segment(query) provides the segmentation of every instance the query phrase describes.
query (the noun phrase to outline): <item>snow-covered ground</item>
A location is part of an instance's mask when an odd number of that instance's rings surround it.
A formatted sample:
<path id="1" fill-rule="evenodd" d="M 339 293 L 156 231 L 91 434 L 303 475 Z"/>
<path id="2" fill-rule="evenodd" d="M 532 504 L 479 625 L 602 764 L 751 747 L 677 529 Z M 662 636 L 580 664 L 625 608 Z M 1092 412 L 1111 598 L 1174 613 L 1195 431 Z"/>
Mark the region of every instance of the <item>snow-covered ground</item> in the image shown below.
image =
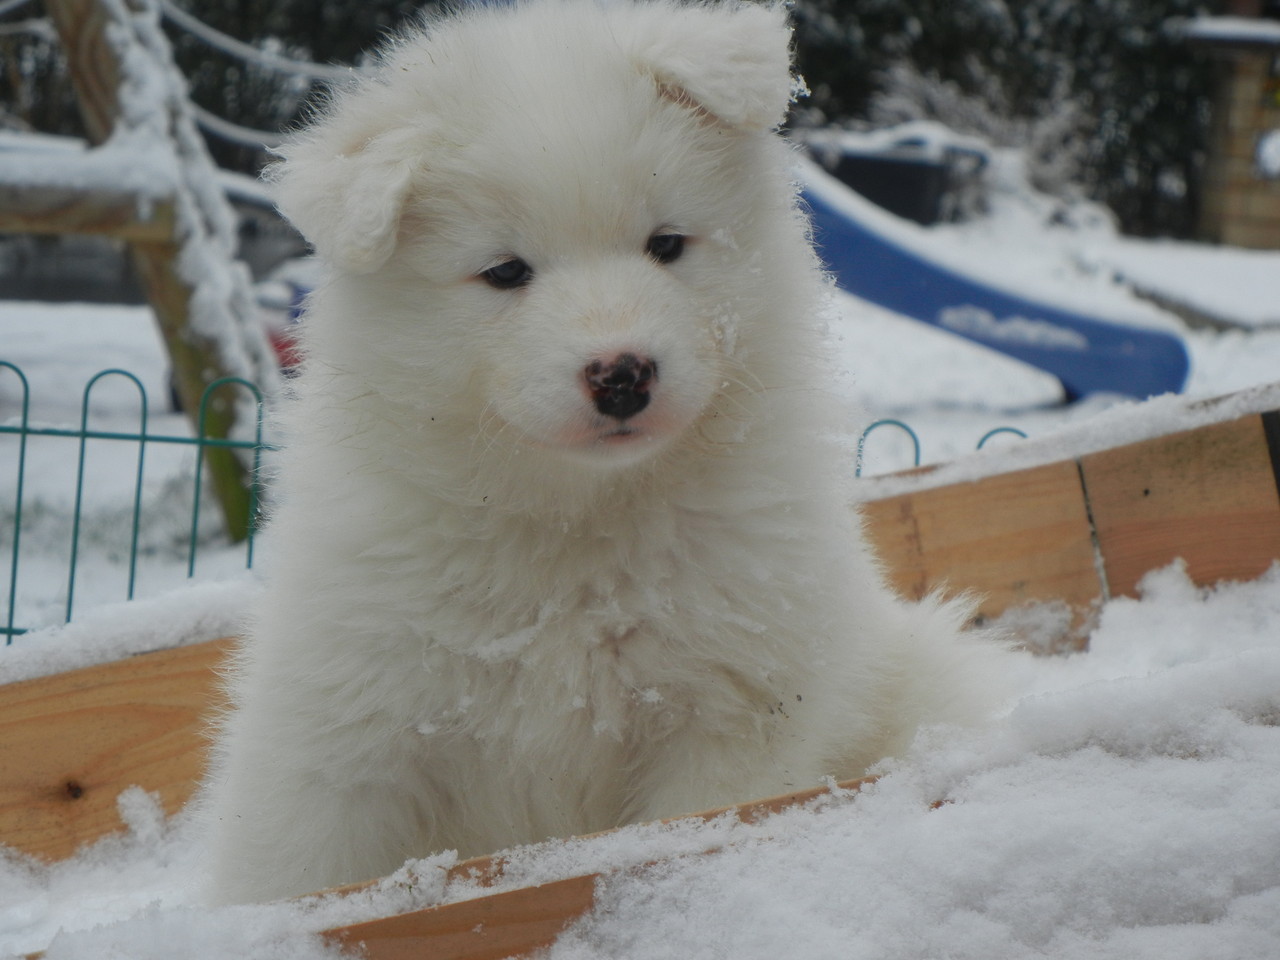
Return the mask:
<path id="1" fill-rule="evenodd" d="M 553 958 L 922 958 L 926 957 L 1261 958 L 1280 956 L 1280 570 L 1252 583 L 1198 589 L 1175 567 L 1150 575 L 1142 598 L 1111 600 L 1084 656 L 1020 661 L 1026 692 L 991 728 L 975 732 L 931 731 L 905 756 L 884 761 L 881 781 L 860 795 L 781 815 L 760 826 L 635 827 L 599 840 L 530 848 L 517 856 L 510 884 L 606 870 L 598 907 L 550 950 Z M 10 855 L 0 858 L 0 955 L 46 949 L 48 958 L 313 957 L 328 955 L 313 933 L 331 925 L 469 895 L 433 881 L 447 855 L 420 864 L 415 884 L 394 883 L 349 901 L 210 910 L 197 902 L 203 839 L 185 819 L 165 823 L 148 797 L 135 790 L 121 800 L 131 831 L 51 867 Z M 1056 216 L 1049 202 L 1013 188 L 994 194 L 989 218 L 927 231 L 931 251 L 965 269 L 1056 301 L 1136 317 L 1183 334 L 1193 359 L 1187 397 L 1211 397 L 1280 379 L 1280 255 L 1120 239 L 1099 216 Z M 186 576 L 191 455 L 148 446 L 143 495 L 160 505 L 144 520 L 136 602 L 125 605 L 122 561 L 138 451 L 124 444 L 94 451 L 72 626 L 34 631 L 0 652 L 0 678 L 11 679 L 227 630 L 254 588 L 241 550 L 219 545 L 215 529 L 203 529 L 196 586 L 173 590 Z M 1177 427 L 1179 405 L 1167 399 L 1146 406 L 1099 398 L 1062 408 L 1053 379 L 947 335 L 839 297 L 830 320 L 833 344 L 868 419 L 900 418 L 918 431 L 925 461 L 966 459 L 970 473 L 997 470 L 1019 439 L 1000 433 L 977 455 L 972 449 L 992 427 L 1015 426 L 1051 453 L 1059 439 L 1092 432 L 1094 443 L 1146 419 Z M 165 360 L 145 309 L 0 303 L 0 358 L 22 366 L 31 382 L 33 424 L 76 426 L 84 381 L 102 368 L 120 366 L 140 376 L 152 399 L 150 427 L 159 433 L 185 430 L 182 418 L 164 411 Z M 29 448 L 18 623 L 40 628 L 64 617 L 76 444 L 35 438 Z M 113 377 L 95 395 L 92 424 L 105 430 L 137 427 L 136 388 Z M 883 428 L 866 438 L 866 475 L 910 465 L 911 445 L 899 431 Z M 15 445 L 0 436 L 0 572 L 7 572 Z M 1125 280 L 1220 322 L 1193 330 L 1125 286 Z M 17 416 L 16 377 L 0 369 L 0 419 Z M 724 852 L 656 861 L 730 842 Z"/>

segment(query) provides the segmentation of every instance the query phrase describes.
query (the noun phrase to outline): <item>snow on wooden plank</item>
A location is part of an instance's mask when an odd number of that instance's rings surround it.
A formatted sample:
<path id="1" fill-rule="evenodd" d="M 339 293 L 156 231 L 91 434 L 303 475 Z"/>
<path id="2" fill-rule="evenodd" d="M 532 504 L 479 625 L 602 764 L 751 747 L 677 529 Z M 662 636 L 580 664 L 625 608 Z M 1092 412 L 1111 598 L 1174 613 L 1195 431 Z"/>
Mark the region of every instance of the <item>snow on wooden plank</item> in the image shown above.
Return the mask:
<path id="1" fill-rule="evenodd" d="M 891 582 L 906 596 L 915 599 L 942 585 L 953 593 L 973 590 L 982 597 L 979 616 L 992 617 L 1023 603 L 1061 600 L 1072 609 L 1071 634 L 1058 639 L 1057 646 L 1082 646 L 1099 602 L 1115 595 L 1136 595 L 1138 581 L 1148 572 L 1183 558 L 1192 581 L 1205 587 L 1223 580 L 1251 580 L 1262 574 L 1280 555 L 1280 414 L 1263 412 L 1147 440 L 1044 466 L 873 500 L 864 504 L 868 532 L 886 565 Z"/>
<path id="2" fill-rule="evenodd" d="M 237 221 L 219 185 L 216 169 L 195 124 L 184 78 L 175 66 L 154 0 L 141 0 L 132 6 L 115 0 L 49 0 L 46 11 L 59 36 L 88 136 L 96 148 L 84 154 L 126 158 L 118 183 L 145 196 L 155 168 L 161 169 L 165 194 L 174 196 L 174 231 L 162 241 L 131 241 L 133 261 L 168 348 L 176 391 L 193 419 L 200 410 L 205 436 L 216 438 L 250 437 L 258 414 L 256 400 L 245 391 L 220 391 L 201 404 L 206 386 L 225 377 L 244 378 L 270 396 L 279 387 L 277 363 L 255 311 L 247 267 L 234 261 Z M 253 510 L 250 471 L 233 450 L 214 447 L 203 452 L 212 485 L 222 507 L 226 530 L 237 542 L 247 537 Z M 153 161 L 139 168 L 139 157 Z"/>
<path id="3" fill-rule="evenodd" d="M 591 909 L 603 874 L 593 873 L 435 906 L 331 929 L 323 934 L 330 942 L 357 951 L 368 960 L 406 960 L 428 956 L 435 960 L 490 960 L 523 955 L 551 944 L 568 925 Z M 833 794 L 829 787 L 819 787 L 663 820 L 668 824 L 691 819 L 709 820 L 730 815 L 745 823 L 759 823 L 771 815 Z M 502 857 L 480 857 L 455 864 L 447 873 L 446 885 L 461 880 L 484 888 L 502 879 Z M 867 777 L 836 784 L 836 791 L 853 794 L 877 779 Z M 364 884 L 342 889 L 347 893 L 369 885 Z"/>

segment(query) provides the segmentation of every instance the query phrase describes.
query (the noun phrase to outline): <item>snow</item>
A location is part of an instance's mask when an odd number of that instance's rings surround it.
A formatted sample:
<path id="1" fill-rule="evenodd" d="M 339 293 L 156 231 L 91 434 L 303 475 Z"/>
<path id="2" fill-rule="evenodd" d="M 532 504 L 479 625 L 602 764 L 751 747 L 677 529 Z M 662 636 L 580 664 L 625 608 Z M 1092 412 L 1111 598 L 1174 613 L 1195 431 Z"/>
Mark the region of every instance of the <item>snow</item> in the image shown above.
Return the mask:
<path id="1" fill-rule="evenodd" d="M 225 374 L 255 382 L 265 394 L 272 395 L 278 387 L 274 356 L 254 316 L 248 267 L 234 259 L 237 241 L 235 217 L 222 191 L 220 179 L 197 128 L 187 99 L 186 80 L 174 65 L 169 42 L 161 27 L 159 7 L 145 2 L 135 11 L 119 0 L 101 0 L 107 20 L 102 30 L 120 63 L 119 116 L 107 145 L 144 157 L 168 157 L 174 168 L 176 231 L 181 247 L 175 263 L 176 271 L 192 291 L 187 321 L 192 334 L 218 345 L 220 365 Z M 256 411 L 252 400 L 237 395 L 232 433 L 235 439 L 251 440 Z"/>
<path id="2" fill-rule="evenodd" d="M 988 144 L 980 138 L 961 135 L 943 124 L 932 121 L 911 121 L 893 126 L 862 131 L 850 131 L 827 129 L 803 132 L 803 141 L 806 147 L 813 149 L 822 161 L 836 158 L 843 152 L 892 155 L 905 153 L 914 158 L 936 161 L 945 160 L 952 151 L 969 151 L 979 155 L 987 153 Z"/>
<path id="3" fill-rule="evenodd" d="M 92 150 L 80 141 L 8 133 L 0 138 L 0 184 L 27 189 L 46 187 L 71 187 L 89 190 L 135 193 L 140 203 L 162 200 L 172 194 L 178 179 L 171 154 L 162 150 L 146 149 L 146 144 L 118 138 Z"/>
<path id="4" fill-rule="evenodd" d="M 73 621 L 30 633 L 0 654 L 0 681 L 10 683 L 122 659 L 132 655 L 236 635 L 245 610 L 262 587 L 250 572 L 229 573 L 226 579 L 181 584 L 155 597 L 102 604 L 74 617 Z"/>
<path id="5" fill-rule="evenodd" d="M 301 77 L 339 83 L 349 81 L 361 71 L 361 67 L 336 66 L 295 60 L 273 52 L 270 45 L 259 48 L 243 42 L 210 27 L 197 18 L 168 0 L 159 0 L 159 7 L 164 17 L 183 29 L 192 33 L 208 45 L 239 60 L 274 71 Z"/>
<path id="6" fill-rule="evenodd" d="M 1028 190 L 1023 155 L 1012 149 L 989 148 L 986 173 L 988 215 L 965 222 L 927 227 L 896 217 L 849 190 L 831 190 L 827 178 L 814 178 L 802 167 L 796 172 L 812 188 L 821 192 L 824 201 L 844 211 L 870 229 L 930 261 L 966 275 L 977 282 L 1013 296 L 1050 302 L 1058 307 L 1130 324 L 1167 330 L 1176 329 L 1169 314 L 1133 296 L 1131 290 L 1109 272 L 1100 270 L 1084 259 L 1084 253 L 1118 242 L 1112 217 L 1105 209 L 1085 202 L 1071 203 Z M 893 129 L 902 131 L 901 140 L 940 139 L 932 124 L 909 123 Z M 884 130 L 871 135 L 845 134 L 839 141 L 843 146 L 878 145 L 886 138 Z M 957 143 L 969 149 L 972 139 L 962 139 Z"/>
<path id="7" fill-rule="evenodd" d="M 968 305 L 946 309 L 940 313 L 939 322 L 942 327 L 959 333 L 988 338 L 993 341 L 1036 345 L 1063 350 L 1088 351 L 1089 339 L 1082 334 L 1045 321 L 1016 315 L 1001 321 L 990 311 L 976 306 Z"/>
<path id="8" fill-rule="evenodd" d="M 1244 250 L 1173 241 L 1136 241 L 1118 237 L 1110 244 L 1089 251 L 1089 268 L 1099 271 L 1110 270 L 1120 279 L 1144 291 L 1156 294 L 1172 304 L 1187 307 L 1220 326 L 1280 327 L 1280 251 Z M 1280 176 L 1280 131 L 1272 135 L 1276 142 L 1276 176 Z"/>
<path id="9" fill-rule="evenodd" d="M 153 198 L 167 197 L 176 188 L 177 176 L 167 151 L 130 148 L 117 139 L 94 149 L 78 137 L 0 130 L 0 182 L 24 186 L 76 186 L 118 190 L 122 188 Z M 216 180 L 228 196 L 253 202 L 267 208 L 275 207 L 271 188 L 259 178 L 217 167 Z"/>
<path id="10" fill-rule="evenodd" d="M 971 740 L 945 734 L 928 739 L 853 802 L 771 825 L 772 836 L 719 854 L 715 863 L 683 860 L 609 879 L 597 910 L 551 950 L 551 958 L 730 956 L 737 958 L 815 957 L 1260 957 L 1273 955 L 1280 935 L 1280 897 L 1275 856 L 1280 844 L 1276 766 L 1280 742 L 1273 720 L 1280 659 L 1273 648 L 1156 669 L 1156 673 L 1088 683 L 1086 667 L 1062 689 L 1026 701 L 993 730 Z M 1191 601 L 1175 583 L 1162 604 L 1193 615 L 1215 601 Z M 1119 631 L 1123 648 L 1154 614 L 1126 609 Z M 1103 645 L 1113 637 L 1113 615 L 1098 631 Z M 1253 642 L 1274 643 L 1264 630 L 1252 634 Z M 1274 598 L 1256 612 L 1275 611 Z"/>
<path id="11" fill-rule="evenodd" d="M 1256 151 L 1256 159 L 1259 172 L 1261 176 L 1274 179 L 1280 178 L 1280 129 L 1271 129 L 1261 135 Z"/>
<path id="12" fill-rule="evenodd" d="M 998 719 L 979 731 L 927 730 L 905 755 L 884 761 L 876 785 L 750 826 L 727 822 L 632 827 L 601 838 L 539 845 L 516 851 L 501 889 L 603 870 L 596 907 L 548 951 L 553 960 L 668 957 L 819 958 L 1266 958 L 1280 952 L 1280 567 L 1254 582 L 1199 589 L 1177 565 L 1147 575 L 1140 599 L 1115 598 L 1104 606 L 1087 655 L 1018 659 L 1023 692 Z M 1183 334 L 1193 361 L 1188 392 L 1139 404 L 1098 397 L 1064 408 L 1051 378 L 955 338 L 835 294 L 827 321 L 845 386 L 873 418 L 903 419 L 919 433 L 927 462 L 955 461 L 914 484 L 978 476 L 1280 405 L 1275 254 L 1122 239 L 1094 211 L 1066 209 L 1019 189 L 1012 173 L 980 222 L 904 230 L 960 268 L 985 271 L 1049 300 L 1096 304 Z M 363 894 L 253 907 L 210 909 L 200 903 L 204 837 L 186 816 L 165 821 L 153 799 L 135 788 L 119 801 L 129 829 L 53 866 L 9 854 L 0 858 L 0 956 L 46 949 L 48 958 L 314 958 L 338 955 L 315 935 L 332 926 L 478 894 L 467 882 L 444 883 L 449 852 L 412 864 Z M 126 479 L 97 479 L 86 522 L 103 532 L 84 549 L 73 623 L 60 627 L 75 442 L 32 439 L 28 456 L 30 527 L 24 527 L 20 620 L 38 628 L 0 652 L 0 676 L 12 680 L 229 632 L 258 588 L 240 553 L 204 530 L 196 578 L 187 584 L 183 539 L 191 505 L 176 492 L 190 478 L 190 460 L 149 448 L 144 492 L 161 500 L 160 516 L 143 524 L 150 555 L 139 576 L 139 599 L 125 604 L 113 532 L 132 494 L 134 450 L 102 451 L 101 470 L 123 469 Z M 138 374 L 152 399 L 153 430 L 181 433 L 184 421 L 162 409 L 166 371 L 161 347 L 145 309 L 0 303 L 0 357 L 21 365 L 31 382 L 31 422 L 76 426 L 84 381 L 105 366 L 122 366 Z M 910 443 L 900 432 L 879 430 L 867 436 L 867 495 L 891 493 L 906 482 L 883 474 L 910 464 Z M 136 387 L 109 377 L 94 398 L 93 423 L 122 430 L 137 422 Z M 1127 287 L 1125 279 L 1231 324 L 1191 328 Z M 11 438 L 0 437 L 0 512 L 12 509 Z M 16 377 L 0 369 L 0 420 L 18 416 Z M 975 454 L 979 437 L 1006 424 L 1030 436 L 999 435 Z"/>
<path id="13" fill-rule="evenodd" d="M 1280 46 L 1280 23 L 1273 20 L 1251 17 L 1229 16 L 1198 16 L 1187 22 L 1184 28 L 1184 35 L 1194 40 L 1212 43 L 1237 44 L 1250 44 L 1264 46 Z"/>

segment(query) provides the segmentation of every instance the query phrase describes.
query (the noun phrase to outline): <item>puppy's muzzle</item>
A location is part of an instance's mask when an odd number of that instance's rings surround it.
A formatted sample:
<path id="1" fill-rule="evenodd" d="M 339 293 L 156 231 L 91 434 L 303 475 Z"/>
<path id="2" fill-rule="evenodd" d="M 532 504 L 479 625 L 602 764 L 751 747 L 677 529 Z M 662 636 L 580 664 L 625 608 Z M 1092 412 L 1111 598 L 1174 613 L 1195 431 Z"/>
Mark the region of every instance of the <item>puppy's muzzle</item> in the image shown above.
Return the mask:
<path id="1" fill-rule="evenodd" d="M 641 412 L 649 404 L 651 387 L 658 375 L 656 361 L 629 353 L 622 353 L 610 361 L 594 360 L 584 370 L 585 381 L 594 405 L 600 414 L 620 420 L 625 420 Z"/>

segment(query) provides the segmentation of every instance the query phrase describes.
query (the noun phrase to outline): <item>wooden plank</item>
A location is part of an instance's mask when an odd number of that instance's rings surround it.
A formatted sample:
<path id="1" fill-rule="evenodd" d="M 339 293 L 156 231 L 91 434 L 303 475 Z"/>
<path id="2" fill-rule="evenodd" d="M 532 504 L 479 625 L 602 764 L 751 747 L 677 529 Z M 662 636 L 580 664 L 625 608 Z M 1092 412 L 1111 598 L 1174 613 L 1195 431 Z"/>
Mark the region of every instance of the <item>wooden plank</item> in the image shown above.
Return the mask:
<path id="1" fill-rule="evenodd" d="M 67 67 L 75 88 L 80 112 L 90 139 L 100 145 L 111 137 L 120 108 L 118 99 L 121 80 L 120 53 L 113 45 L 109 34 L 113 18 L 106 5 L 94 0 L 55 0 L 44 4 L 46 14 L 54 25 L 66 55 Z"/>
<path id="2" fill-rule="evenodd" d="M 145 654 L 108 664 L 4 686 L 0 700 L 0 842 L 42 859 L 63 859 L 82 845 L 123 827 L 116 808 L 117 795 L 134 784 L 158 793 L 166 814 L 178 811 L 190 797 L 203 770 L 206 748 L 204 723 L 216 698 L 214 669 L 226 653 L 230 641 L 224 640 Z"/>
<path id="3" fill-rule="evenodd" d="M 326 940 L 373 960 L 494 960 L 521 955 L 550 945 L 563 930 L 593 907 L 598 875 L 590 874 L 381 919 L 327 931 Z"/>
<path id="4" fill-rule="evenodd" d="M 366 960 L 415 960 L 426 956 L 434 960 L 491 960 L 524 955 L 550 945 L 565 928 L 592 908 L 600 875 L 595 873 L 433 907 L 327 930 L 323 936 L 332 943 L 349 949 L 358 948 Z M 668 819 L 664 823 L 693 819 L 709 820 L 732 814 L 745 823 L 754 823 L 785 809 L 807 803 L 832 792 L 825 786 Z M 481 857 L 455 864 L 447 873 L 446 885 L 463 878 L 487 887 L 502 877 L 502 860 L 498 857 Z M 854 792 L 875 781 L 874 776 L 838 783 L 837 790 Z M 345 894 L 371 885 L 363 884 L 340 889 Z"/>
<path id="5" fill-rule="evenodd" d="M 1180 557 L 1186 561 L 1190 578 L 1198 584 L 1209 585 L 1225 579 L 1246 580 L 1260 576 L 1280 555 L 1280 497 L 1262 415 L 1251 415 L 1241 419 L 1169 435 L 1083 457 L 1081 465 L 1111 595 L 1136 595 L 1136 585 L 1143 575 Z"/>
<path id="6" fill-rule="evenodd" d="M 863 506 L 867 533 L 888 569 L 891 584 L 907 598 L 917 599 L 942 586 L 951 593 L 974 591 L 981 595 L 980 617 L 994 616 L 1013 606 L 1034 601 L 1062 600 L 1078 611 L 1089 610 L 1102 593 L 1079 470 L 1074 460 L 866 502 Z"/>
<path id="7" fill-rule="evenodd" d="M 164 242 L 172 236 L 174 229 L 174 212 L 172 201 L 143 201 L 134 191 L 100 188 L 20 184 L 0 183 L 0 232 L 49 234 L 72 233 L 104 234 L 128 241 Z"/>
<path id="8" fill-rule="evenodd" d="M 218 191 L 195 191 L 186 180 L 192 174 L 212 177 L 216 168 L 198 137 L 182 136 L 186 108 L 163 93 L 163 82 L 134 100 L 133 107 L 168 125 L 167 146 L 180 170 L 187 170 L 178 188 L 190 202 L 186 223 L 167 237 L 130 240 L 130 251 L 168 352 L 174 385 L 186 414 L 195 422 L 206 386 L 233 373 L 247 376 L 268 393 L 277 375 L 265 335 L 246 318 L 228 336 L 211 336 L 189 317 L 195 290 L 178 265 L 183 248 L 202 236 L 213 241 L 204 251 L 217 251 L 215 219 L 232 214 Z M 120 87 L 127 78 L 128 54 L 149 62 L 143 69 L 178 72 L 165 52 L 147 41 L 148 21 L 127 4 L 117 7 L 94 0 L 45 0 L 45 10 L 59 37 L 90 143 L 98 147 L 109 141 L 121 116 Z M 204 462 L 224 516 L 226 532 L 237 542 L 247 537 L 252 511 L 251 476 L 236 451 L 215 446 L 203 450 Z M 203 435 L 217 439 L 235 437 L 249 406 L 236 403 L 225 389 L 208 398 L 203 424 Z M 228 311 L 251 305 L 247 284 L 231 272 L 233 290 L 224 296 Z"/>

